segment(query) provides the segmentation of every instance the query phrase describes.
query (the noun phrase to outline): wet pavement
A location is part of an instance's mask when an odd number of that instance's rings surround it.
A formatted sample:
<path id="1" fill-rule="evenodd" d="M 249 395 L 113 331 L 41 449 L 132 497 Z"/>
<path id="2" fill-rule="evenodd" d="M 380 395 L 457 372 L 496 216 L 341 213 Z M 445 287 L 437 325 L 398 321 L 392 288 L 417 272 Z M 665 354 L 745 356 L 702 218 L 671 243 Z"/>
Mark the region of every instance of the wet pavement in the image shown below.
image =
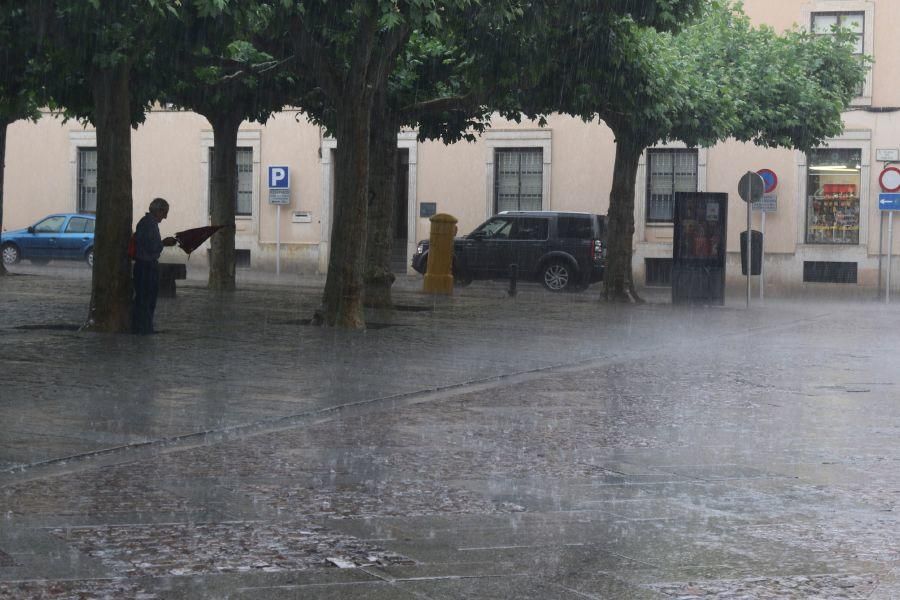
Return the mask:
<path id="1" fill-rule="evenodd" d="M 180 284 L 178 298 L 159 301 L 156 337 L 114 336 L 78 333 L 90 294 L 86 270 L 23 267 L 0 285 L 0 598 L 477 599 L 900 598 L 900 356 L 900 309 L 870 302 L 769 300 L 746 311 L 739 296 L 723 308 L 682 308 L 661 302 L 629 307 L 600 305 L 596 293 L 554 295 L 527 284 L 511 299 L 502 284 L 476 284 L 444 299 L 422 295 L 418 278 L 400 278 L 395 296 L 403 311 L 369 314 L 366 332 L 339 332 L 305 325 L 320 298 L 322 279 L 293 275 L 273 281 L 244 272 L 240 291 L 226 297 L 208 293 L 198 275 Z"/>

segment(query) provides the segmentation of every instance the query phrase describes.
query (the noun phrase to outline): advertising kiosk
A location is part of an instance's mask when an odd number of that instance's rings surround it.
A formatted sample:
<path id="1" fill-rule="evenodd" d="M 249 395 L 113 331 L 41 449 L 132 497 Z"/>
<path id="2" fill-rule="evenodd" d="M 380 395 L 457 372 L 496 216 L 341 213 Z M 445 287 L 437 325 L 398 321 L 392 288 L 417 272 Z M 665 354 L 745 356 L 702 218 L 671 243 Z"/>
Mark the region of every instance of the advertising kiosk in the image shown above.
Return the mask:
<path id="1" fill-rule="evenodd" d="M 672 277 L 672 304 L 698 304 L 723 305 L 725 288 L 725 265 L 728 205 L 728 195 L 724 193 L 675 193 Z"/>

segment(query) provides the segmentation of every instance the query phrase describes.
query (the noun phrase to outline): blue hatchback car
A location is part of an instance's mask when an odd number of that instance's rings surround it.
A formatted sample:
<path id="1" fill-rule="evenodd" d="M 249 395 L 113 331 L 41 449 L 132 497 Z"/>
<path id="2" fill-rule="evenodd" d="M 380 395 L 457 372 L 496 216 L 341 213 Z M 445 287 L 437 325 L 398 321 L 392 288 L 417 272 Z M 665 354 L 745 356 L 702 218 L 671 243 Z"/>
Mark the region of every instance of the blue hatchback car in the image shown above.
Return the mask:
<path id="1" fill-rule="evenodd" d="M 46 217 L 25 229 L 3 232 L 0 236 L 0 252 L 5 265 L 12 265 L 24 258 L 36 264 L 45 264 L 53 259 L 62 259 L 85 260 L 92 268 L 94 257 L 94 244 L 95 216 L 88 214 L 55 214 Z"/>

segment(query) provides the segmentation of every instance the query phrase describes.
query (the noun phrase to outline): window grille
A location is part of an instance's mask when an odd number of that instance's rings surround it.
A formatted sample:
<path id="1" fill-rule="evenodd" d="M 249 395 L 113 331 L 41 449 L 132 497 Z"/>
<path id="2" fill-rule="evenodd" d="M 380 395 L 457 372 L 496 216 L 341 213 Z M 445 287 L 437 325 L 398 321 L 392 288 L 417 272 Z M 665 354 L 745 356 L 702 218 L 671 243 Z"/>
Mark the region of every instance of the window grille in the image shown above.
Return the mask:
<path id="1" fill-rule="evenodd" d="M 672 263 L 672 259 L 664 258 L 645 258 L 645 282 L 647 286 L 656 286 L 660 287 L 671 286 Z"/>
<path id="2" fill-rule="evenodd" d="M 526 210 L 541 210 L 542 206 L 543 174 L 543 163 L 542 148 L 526 148 L 524 149 L 497 149 L 495 157 L 495 212 Z"/>
<path id="3" fill-rule="evenodd" d="M 236 183 L 235 216 L 251 216 L 253 203 L 253 149 L 249 147 L 238 147 L 236 157 L 236 166 L 237 172 Z M 209 210 L 212 211 L 212 185 L 215 155 L 214 148 L 209 147 L 208 195 L 210 202 Z"/>
<path id="4" fill-rule="evenodd" d="M 835 283 L 856 284 L 858 268 L 856 262 L 804 261 L 803 278 L 803 282 Z"/>
<path id="5" fill-rule="evenodd" d="M 96 213 L 97 203 L 97 152 L 96 148 L 78 147 L 77 152 L 77 211 L 81 213 Z"/>
<path id="6" fill-rule="evenodd" d="M 698 192 L 698 155 L 696 149 L 650 149 L 648 153 L 647 210 L 646 222 L 658 222 L 669 223 L 673 221 L 674 209 L 674 192 Z"/>

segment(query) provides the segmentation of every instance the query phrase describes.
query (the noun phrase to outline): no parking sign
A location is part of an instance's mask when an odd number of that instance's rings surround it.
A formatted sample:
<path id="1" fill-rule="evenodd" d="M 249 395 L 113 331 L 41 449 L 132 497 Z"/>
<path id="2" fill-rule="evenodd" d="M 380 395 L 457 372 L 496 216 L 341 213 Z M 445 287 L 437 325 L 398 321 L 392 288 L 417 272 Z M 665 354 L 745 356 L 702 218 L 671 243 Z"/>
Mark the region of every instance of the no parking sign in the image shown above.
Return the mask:
<path id="1" fill-rule="evenodd" d="M 768 169 L 762 169 L 757 172 L 763 179 L 765 186 L 764 193 L 768 194 L 773 192 L 776 188 L 778 183 L 778 179 L 776 174 L 772 170 Z"/>
<path id="2" fill-rule="evenodd" d="M 776 212 L 777 208 L 777 194 L 774 193 L 778 183 L 778 178 L 774 171 L 767 169 L 762 169 L 756 172 L 763 178 L 764 186 L 764 194 L 758 201 L 753 204 L 753 210 L 764 213 L 769 212 Z"/>

